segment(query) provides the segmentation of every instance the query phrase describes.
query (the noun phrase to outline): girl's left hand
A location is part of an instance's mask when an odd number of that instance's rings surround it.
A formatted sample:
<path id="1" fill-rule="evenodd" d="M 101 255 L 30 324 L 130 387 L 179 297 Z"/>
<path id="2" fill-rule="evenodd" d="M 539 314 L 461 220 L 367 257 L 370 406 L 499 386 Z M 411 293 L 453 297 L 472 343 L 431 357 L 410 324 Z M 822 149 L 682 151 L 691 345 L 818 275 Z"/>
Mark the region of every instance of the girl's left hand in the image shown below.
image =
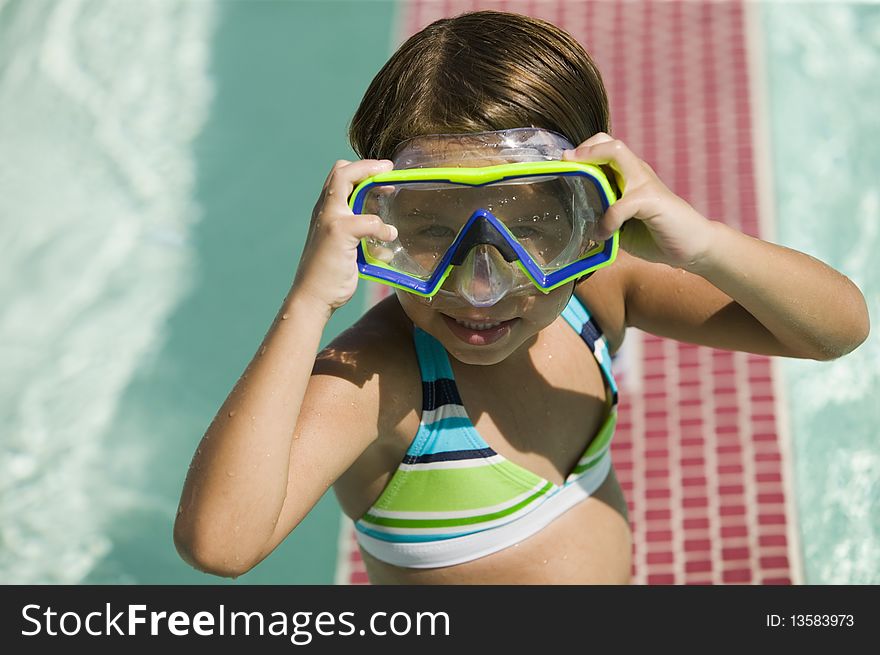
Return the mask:
<path id="1" fill-rule="evenodd" d="M 690 268 L 699 263 L 709 252 L 714 234 L 713 222 L 703 216 L 664 184 L 649 165 L 636 156 L 622 141 L 601 132 L 594 135 L 573 150 L 564 151 L 563 160 L 611 166 L 622 195 L 606 212 L 597 229 L 597 239 L 609 239 L 614 231 L 623 228 L 620 234 L 620 246 L 628 252 L 645 260 L 681 268 Z"/>

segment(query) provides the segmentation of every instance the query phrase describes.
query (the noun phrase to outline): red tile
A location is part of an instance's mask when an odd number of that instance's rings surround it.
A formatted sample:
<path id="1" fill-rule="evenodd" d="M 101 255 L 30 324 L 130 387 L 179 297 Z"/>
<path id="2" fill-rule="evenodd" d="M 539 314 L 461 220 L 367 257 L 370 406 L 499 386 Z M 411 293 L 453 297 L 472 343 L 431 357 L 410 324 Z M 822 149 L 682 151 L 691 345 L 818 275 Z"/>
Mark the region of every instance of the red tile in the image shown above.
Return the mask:
<path id="1" fill-rule="evenodd" d="M 719 495 L 744 495 L 744 486 L 740 484 L 736 485 L 722 485 L 718 487 L 718 491 Z"/>
<path id="2" fill-rule="evenodd" d="M 686 487 L 699 486 L 706 486 L 707 480 L 705 476 L 699 476 L 697 477 L 686 477 L 682 479 L 682 485 Z"/>
<path id="3" fill-rule="evenodd" d="M 661 488 L 659 489 L 647 489 L 645 495 L 646 498 L 650 499 L 669 498 L 670 496 L 670 491 L 667 487 L 666 489 Z"/>
<path id="4" fill-rule="evenodd" d="M 701 466 L 705 465 L 705 458 L 701 456 L 702 457 L 691 457 L 683 458 L 679 461 L 682 467 L 693 466 Z"/>
<path id="5" fill-rule="evenodd" d="M 718 474 L 743 473 L 743 468 L 741 464 L 726 464 L 718 467 Z"/>
<path id="6" fill-rule="evenodd" d="M 671 509 L 656 509 L 646 511 L 645 516 L 646 520 L 667 520 L 671 519 Z"/>
<path id="7" fill-rule="evenodd" d="M 757 496 L 757 501 L 761 504 L 784 503 L 784 493 L 762 493 Z"/>
<path id="8" fill-rule="evenodd" d="M 736 570 L 724 571 L 722 575 L 722 579 L 724 583 L 743 583 L 750 582 L 752 578 L 752 572 L 748 569 L 738 569 Z"/>
<path id="9" fill-rule="evenodd" d="M 781 535 L 763 535 L 759 536 L 759 545 L 763 547 L 776 546 L 787 546 L 787 537 L 783 534 Z"/>
<path id="10" fill-rule="evenodd" d="M 349 583 L 353 584 L 369 584 L 369 579 L 366 572 L 351 572 Z"/>
<path id="11" fill-rule="evenodd" d="M 748 536 L 748 527 L 745 525 L 726 525 L 721 527 L 720 534 L 723 539 L 738 537 L 744 537 Z"/>
<path id="12" fill-rule="evenodd" d="M 704 572 L 712 570 L 712 564 L 711 560 L 698 560 L 694 561 L 689 561 L 685 562 L 685 571 L 689 573 L 698 572 Z"/>
<path id="13" fill-rule="evenodd" d="M 777 525 L 785 523 L 785 516 L 782 514 L 758 514 L 758 521 L 760 525 Z"/>
<path id="14" fill-rule="evenodd" d="M 709 529 L 710 523 L 708 517 L 695 517 L 693 518 L 688 518 L 683 520 L 683 526 L 685 530 Z"/>
<path id="15" fill-rule="evenodd" d="M 722 516 L 729 516 L 744 515 L 746 510 L 745 506 L 739 505 L 723 505 L 719 507 L 719 514 Z"/>
<path id="16" fill-rule="evenodd" d="M 725 561 L 749 559 L 749 549 L 746 547 L 736 547 L 732 548 L 722 548 L 722 559 Z"/>
<path id="17" fill-rule="evenodd" d="M 655 564 L 674 563 L 674 554 L 671 552 L 658 552 L 656 553 L 648 553 L 646 556 L 646 563 L 650 565 Z"/>
<path id="18" fill-rule="evenodd" d="M 648 575 L 647 584 L 652 585 L 654 584 L 659 585 L 670 585 L 674 584 L 674 574 L 655 574 L 653 575 Z"/>
<path id="19" fill-rule="evenodd" d="M 645 452 L 645 457 L 649 459 L 654 458 L 668 458 L 669 453 L 668 449 L 664 448 L 655 448 L 651 449 L 647 449 Z"/>
<path id="20" fill-rule="evenodd" d="M 760 462 L 781 462 L 781 454 L 777 452 L 778 453 L 757 453 L 755 456 L 755 461 Z"/>
<path id="21" fill-rule="evenodd" d="M 684 550 L 687 552 L 709 552 L 711 548 L 710 539 L 684 539 Z"/>
<path id="22" fill-rule="evenodd" d="M 761 557 L 759 561 L 761 567 L 766 569 L 787 568 L 789 567 L 789 562 L 787 556 L 779 556 Z"/>
<path id="23" fill-rule="evenodd" d="M 782 482 L 782 477 L 780 471 L 767 471 L 763 472 L 757 473 L 755 477 L 756 481 L 761 482 Z"/>
<path id="24" fill-rule="evenodd" d="M 709 504 L 707 498 L 703 497 L 695 497 L 691 498 L 682 498 L 682 506 L 686 508 L 699 507 L 705 507 Z"/>

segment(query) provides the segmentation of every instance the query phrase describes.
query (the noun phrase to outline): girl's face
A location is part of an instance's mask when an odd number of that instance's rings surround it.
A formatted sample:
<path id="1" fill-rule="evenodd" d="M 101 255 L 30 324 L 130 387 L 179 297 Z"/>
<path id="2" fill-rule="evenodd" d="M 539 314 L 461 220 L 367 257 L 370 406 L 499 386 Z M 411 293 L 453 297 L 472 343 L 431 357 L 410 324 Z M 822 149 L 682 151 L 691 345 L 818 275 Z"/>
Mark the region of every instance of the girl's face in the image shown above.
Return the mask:
<path id="1" fill-rule="evenodd" d="M 476 307 L 460 303 L 453 308 L 435 307 L 424 298 L 415 294 L 396 289 L 398 299 L 404 311 L 414 324 L 440 341 L 447 351 L 462 363 L 474 365 L 492 365 L 507 360 L 512 364 L 527 360 L 530 347 L 536 343 L 538 333 L 553 323 L 563 311 L 571 296 L 575 282 L 572 281 L 546 294 L 536 289 L 530 294 L 508 295 L 492 307 Z M 498 328 L 477 332 L 457 323 L 455 319 L 484 324 L 505 322 Z M 442 288 L 455 288 L 450 282 L 456 274 L 454 270 Z"/>

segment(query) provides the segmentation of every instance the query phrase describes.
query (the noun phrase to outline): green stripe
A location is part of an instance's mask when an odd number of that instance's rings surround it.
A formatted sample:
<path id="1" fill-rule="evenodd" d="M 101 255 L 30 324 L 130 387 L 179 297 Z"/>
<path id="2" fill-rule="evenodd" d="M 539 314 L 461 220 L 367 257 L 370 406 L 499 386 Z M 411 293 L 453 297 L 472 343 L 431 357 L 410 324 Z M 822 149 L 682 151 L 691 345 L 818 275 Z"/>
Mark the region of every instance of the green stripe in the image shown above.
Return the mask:
<path id="1" fill-rule="evenodd" d="M 488 514 L 470 517 L 443 519 L 405 519 L 378 517 L 368 513 L 360 520 L 377 525 L 389 527 L 416 528 L 454 527 L 486 522 L 505 517 L 518 511 L 549 491 L 553 485 L 548 482 L 539 491 L 517 504 L 509 508 Z"/>
<path id="2" fill-rule="evenodd" d="M 508 461 L 487 464 L 482 459 L 467 468 L 396 470 L 374 507 L 388 511 L 454 511 L 475 510 L 507 502 L 545 482 L 542 478 L 521 470 Z"/>

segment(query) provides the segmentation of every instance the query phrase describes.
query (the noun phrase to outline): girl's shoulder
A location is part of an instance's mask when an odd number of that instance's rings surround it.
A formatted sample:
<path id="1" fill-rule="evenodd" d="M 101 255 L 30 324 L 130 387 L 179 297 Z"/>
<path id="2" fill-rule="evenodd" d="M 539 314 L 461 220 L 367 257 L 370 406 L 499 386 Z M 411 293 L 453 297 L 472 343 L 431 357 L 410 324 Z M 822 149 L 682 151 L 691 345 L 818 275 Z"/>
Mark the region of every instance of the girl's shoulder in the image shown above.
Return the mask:
<path id="1" fill-rule="evenodd" d="M 367 310 L 354 324 L 335 337 L 316 357 L 312 374 L 337 377 L 338 387 L 346 389 L 347 398 L 359 406 L 363 420 L 379 423 L 381 435 L 396 426 L 402 413 L 407 413 L 412 406 L 421 403 L 421 381 L 412 335 L 412 324 L 404 312 L 396 296 L 392 295 L 380 301 Z"/>

